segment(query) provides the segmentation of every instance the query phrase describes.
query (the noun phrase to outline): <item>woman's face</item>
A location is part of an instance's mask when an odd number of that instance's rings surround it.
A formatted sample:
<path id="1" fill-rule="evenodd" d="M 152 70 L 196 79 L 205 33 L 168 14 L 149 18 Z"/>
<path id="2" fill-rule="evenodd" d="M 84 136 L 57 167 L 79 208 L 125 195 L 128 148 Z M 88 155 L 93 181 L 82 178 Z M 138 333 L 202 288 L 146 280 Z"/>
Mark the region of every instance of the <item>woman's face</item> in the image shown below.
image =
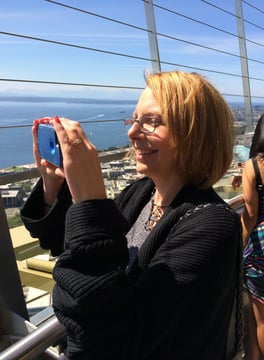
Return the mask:
<path id="1" fill-rule="evenodd" d="M 158 120 L 158 123 L 162 123 L 156 127 L 154 132 L 147 133 L 143 131 L 141 126 L 136 121 L 128 131 L 128 135 L 134 148 L 137 162 L 137 172 L 148 176 L 154 179 L 158 177 L 168 177 L 171 173 L 175 174 L 176 165 L 175 164 L 175 148 L 171 146 L 168 128 L 163 123 L 161 114 L 160 107 L 150 88 L 148 86 L 142 93 L 140 97 L 133 116 L 134 119 L 141 119 L 141 121 L 147 118 L 152 117 Z"/>

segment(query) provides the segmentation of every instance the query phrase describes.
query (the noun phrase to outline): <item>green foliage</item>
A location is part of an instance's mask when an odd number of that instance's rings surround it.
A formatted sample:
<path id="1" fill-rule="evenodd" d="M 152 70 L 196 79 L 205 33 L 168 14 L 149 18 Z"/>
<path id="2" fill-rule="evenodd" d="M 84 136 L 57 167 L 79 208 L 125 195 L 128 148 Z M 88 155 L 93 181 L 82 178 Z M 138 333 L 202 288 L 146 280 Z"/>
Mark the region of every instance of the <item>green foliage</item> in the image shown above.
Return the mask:
<path id="1" fill-rule="evenodd" d="M 26 182 L 26 181 L 22 183 L 22 188 L 24 191 L 26 193 L 31 191 L 31 185 L 30 181 Z"/>
<path id="2" fill-rule="evenodd" d="M 7 220 L 8 221 L 9 229 L 17 227 L 23 224 L 19 214 L 18 212 L 17 214 L 11 217 L 8 217 Z"/>

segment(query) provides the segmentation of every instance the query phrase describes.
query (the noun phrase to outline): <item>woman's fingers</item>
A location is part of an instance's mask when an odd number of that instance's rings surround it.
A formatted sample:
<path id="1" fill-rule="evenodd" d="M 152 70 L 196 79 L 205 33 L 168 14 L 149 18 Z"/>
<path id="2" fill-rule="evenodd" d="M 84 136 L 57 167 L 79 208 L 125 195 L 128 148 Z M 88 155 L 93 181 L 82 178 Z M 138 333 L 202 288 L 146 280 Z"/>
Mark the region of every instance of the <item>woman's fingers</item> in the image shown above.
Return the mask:
<path id="1" fill-rule="evenodd" d="M 53 123 L 56 130 L 59 141 L 62 145 L 75 146 L 79 145 L 83 143 L 89 147 L 90 143 L 86 135 L 79 122 L 70 120 L 66 118 L 61 118 L 55 117 Z"/>
<path id="2" fill-rule="evenodd" d="M 45 118 L 34 120 L 32 129 L 33 145 L 33 153 L 35 160 L 37 166 L 42 176 L 47 176 L 45 175 L 51 176 L 55 176 L 56 174 L 56 178 L 58 174 L 59 173 L 55 174 L 56 166 L 50 163 L 46 160 L 42 158 L 41 157 L 39 153 L 38 144 L 38 130 L 39 124 L 46 124 L 50 123 L 52 118 L 46 117 Z M 60 171 L 59 174 L 60 177 L 63 176 L 63 172 Z"/>
<path id="3" fill-rule="evenodd" d="M 79 122 L 73 121 L 63 118 L 58 119 L 56 117 L 53 122 L 58 138 L 60 144 L 63 157 L 63 170 L 74 201 L 76 202 L 91 199 L 106 198 L 105 190 L 98 153 L 94 145 L 90 143 L 86 135 Z"/>

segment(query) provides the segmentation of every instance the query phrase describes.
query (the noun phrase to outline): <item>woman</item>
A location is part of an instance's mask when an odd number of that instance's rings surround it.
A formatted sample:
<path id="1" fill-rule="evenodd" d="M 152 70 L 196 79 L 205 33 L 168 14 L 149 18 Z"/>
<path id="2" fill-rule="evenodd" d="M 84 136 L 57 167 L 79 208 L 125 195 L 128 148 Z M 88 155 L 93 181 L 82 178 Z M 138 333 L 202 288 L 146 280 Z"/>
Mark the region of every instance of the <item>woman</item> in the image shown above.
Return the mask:
<path id="1" fill-rule="evenodd" d="M 261 353 L 264 357 L 264 231 L 264 189 L 263 185 L 264 173 L 264 114 L 262 114 L 256 127 L 250 151 L 250 159 L 246 161 L 244 165 L 242 179 L 243 195 L 245 204 L 243 213 L 241 218 L 243 231 L 244 257 L 244 281 L 245 287 L 248 293 L 249 300 L 251 307 L 251 311 L 249 315 L 249 331 L 250 349 L 249 360 L 258 360 Z"/>
<path id="2" fill-rule="evenodd" d="M 54 272 L 56 283 L 53 293 L 53 305 L 57 317 L 66 327 L 68 338 L 68 359 L 152 359 L 215 359 L 225 359 L 228 328 L 238 275 L 238 265 L 234 259 L 239 258 L 240 232 L 240 219 L 211 188 L 226 173 L 232 158 L 232 114 L 227 104 L 216 89 L 200 75 L 175 71 L 152 74 L 146 79 L 147 85 L 137 104 L 128 134 L 135 152 L 138 173 L 146 175 L 124 190 L 115 201 L 107 200 L 97 150 L 88 140 L 79 123 L 57 118 L 53 123 L 60 143 L 63 156 L 63 169 L 54 167 L 39 158 L 37 147 L 37 124 L 33 125 L 34 151 L 36 161 L 42 177 L 22 211 L 22 218 L 33 236 L 39 236 L 43 248 L 51 248 L 53 254 L 60 254 Z"/>

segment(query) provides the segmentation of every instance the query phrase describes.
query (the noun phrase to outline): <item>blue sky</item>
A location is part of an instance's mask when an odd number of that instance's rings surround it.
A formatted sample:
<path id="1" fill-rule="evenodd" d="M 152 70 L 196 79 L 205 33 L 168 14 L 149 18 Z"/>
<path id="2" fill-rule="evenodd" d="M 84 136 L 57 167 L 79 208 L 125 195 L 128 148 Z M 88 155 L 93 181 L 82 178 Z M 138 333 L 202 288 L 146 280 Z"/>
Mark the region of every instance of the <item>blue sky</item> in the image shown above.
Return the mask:
<path id="1" fill-rule="evenodd" d="M 228 0 L 210 0 L 211 6 L 205 1 L 197 0 L 154 0 L 155 4 L 171 10 L 171 13 L 155 6 L 157 32 L 202 45 L 207 47 L 206 49 L 159 35 L 159 47 L 162 61 L 176 65 L 162 65 L 162 70 L 176 69 L 201 72 L 224 94 L 242 94 L 242 80 L 238 77 L 224 75 L 196 70 L 191 68 L 209 69 L 229 73 L 240 74 L 240 62 L 238 57 L 217 53 L 207 48 L 214 48 L 239 55 L 238 42 L 236 37 L 205 26 L 180 16 L 176 16 L 174 12 L 182 13 L 187 17 L 193 18 L 230 33 L 236 34 L 236 18 L 229 13 L 235 14 L 234 1 Z M 96 84 L 118 86 L 144 87 L 143 70 L 152 68 L 149 60 L 139 60 L 76 48 L 56 45 L 0 34 L 0 56 L 1 62 L 0 79 L 20 79 Z M 0 2 L 0 31 L 36 37 L 119 53 L 150 59 L 146 32 L 102 19 L 85 13 L 74 11 L 43 0 L 11 0 Z M 0 81 L 0 96 L 7 93 L 12 94 L 81 97 L 134 99 L 138 97 L 139 90 L 120 90 L 80 86 L 50 85 Z M 139 27 L 146 28 L 143 0 L 89 0 L 62 0 L 66 4 Z M 249 0 L 243 3 L 244 18 L 250 23 L 245 23 L 246 37 L 254 42 L 247 42 L 248 57 L 256 61 L 249 61 L 249 73 L 251 77 L 264 79 L 263 64 L 256 62 L 264 60 L 264 30 L 262 26 L 264 17 L 264 4 L 258 0 Z M 263 81 L 251 80 L 251 94 L 264 98 Z M 261 26 L 255 28 L 250 22 Z M 217 7 L 222 7 L 226 11 L 220 11 Z M 262 11 L 257 11 L 254 7 L 258 8 Z M 262 103 L 264 99 L 257 99 Z M 185 68 L 179 65 L 190 66 Z"/>

